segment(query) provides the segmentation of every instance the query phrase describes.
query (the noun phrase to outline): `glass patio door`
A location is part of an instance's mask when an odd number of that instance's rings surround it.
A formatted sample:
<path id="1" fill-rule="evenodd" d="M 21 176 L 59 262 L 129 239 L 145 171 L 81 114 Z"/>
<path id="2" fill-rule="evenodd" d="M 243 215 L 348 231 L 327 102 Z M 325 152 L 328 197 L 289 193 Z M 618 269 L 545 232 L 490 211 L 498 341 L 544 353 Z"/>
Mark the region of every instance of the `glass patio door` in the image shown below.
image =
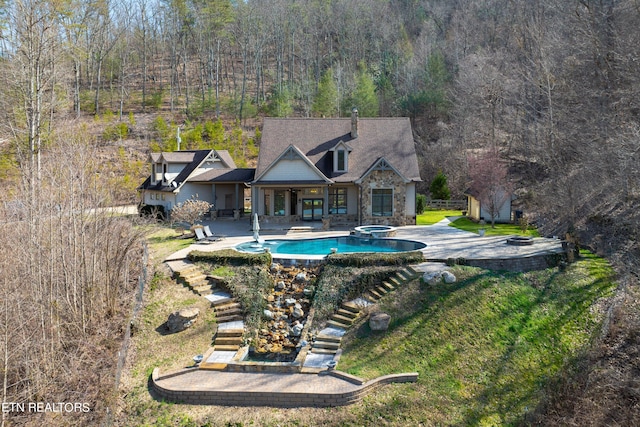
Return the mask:
<path id="1" fill-rule="evenodd" d="M 322 219 L 323 211 L 323 199 L 302 199 L 302 220 L 307 221 L 319 221 Z"/>

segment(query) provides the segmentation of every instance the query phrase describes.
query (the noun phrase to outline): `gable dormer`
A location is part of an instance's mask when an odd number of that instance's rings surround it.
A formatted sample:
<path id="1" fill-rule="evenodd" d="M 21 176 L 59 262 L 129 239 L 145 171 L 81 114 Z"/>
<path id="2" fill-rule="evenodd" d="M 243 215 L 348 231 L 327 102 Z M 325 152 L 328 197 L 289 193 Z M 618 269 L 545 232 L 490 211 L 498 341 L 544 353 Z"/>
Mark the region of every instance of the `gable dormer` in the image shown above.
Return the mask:
<path id="1" fill-rule="evenodd" d="M 349 159 L 348 161 L 349 153 L 353 150 L 350 146 L 342 141 L 339 141 L 334 147 L 329 150 L 333 153 L 333 173 L 344 173 L 348 172 L 349 166 Z"/>

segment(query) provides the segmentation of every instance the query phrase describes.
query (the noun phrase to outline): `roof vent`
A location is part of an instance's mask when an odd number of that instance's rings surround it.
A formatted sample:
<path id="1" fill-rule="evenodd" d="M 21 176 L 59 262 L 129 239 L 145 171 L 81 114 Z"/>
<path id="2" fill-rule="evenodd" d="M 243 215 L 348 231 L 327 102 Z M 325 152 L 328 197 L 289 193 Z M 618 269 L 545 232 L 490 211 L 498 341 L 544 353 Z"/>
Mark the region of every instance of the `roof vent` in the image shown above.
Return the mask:
<path id="1" fill-rule="evenodd" d="M 353 107 L 352 111 L 351 112 L 351 135 L 352 139 L 354 139 L 358 137 L 358 111 L 356 107 Z"/>

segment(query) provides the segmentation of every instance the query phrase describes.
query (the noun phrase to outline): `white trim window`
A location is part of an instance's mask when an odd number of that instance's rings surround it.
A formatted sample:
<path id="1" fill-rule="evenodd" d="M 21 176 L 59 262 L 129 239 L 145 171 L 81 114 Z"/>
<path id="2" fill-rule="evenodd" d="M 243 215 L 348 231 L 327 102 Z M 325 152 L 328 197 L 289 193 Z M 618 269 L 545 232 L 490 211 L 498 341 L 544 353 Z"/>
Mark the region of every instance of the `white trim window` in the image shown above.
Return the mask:
<path id="1" fill-rule="evenodd" d="M 348 168 L 348 159 L 347 150 L 340 148 L 335 153 L 335 159 L 334 168 L 335 172 L 347 172 Z"/>
<path id="2" fill-rule="evenodd" d="M 384 188 L 382 189 L 372 189 L 372 195 L 371 200 L 372 206 L 372 216 L 383 216 L 385 217 L 393 215 L 393 188 Z"/>

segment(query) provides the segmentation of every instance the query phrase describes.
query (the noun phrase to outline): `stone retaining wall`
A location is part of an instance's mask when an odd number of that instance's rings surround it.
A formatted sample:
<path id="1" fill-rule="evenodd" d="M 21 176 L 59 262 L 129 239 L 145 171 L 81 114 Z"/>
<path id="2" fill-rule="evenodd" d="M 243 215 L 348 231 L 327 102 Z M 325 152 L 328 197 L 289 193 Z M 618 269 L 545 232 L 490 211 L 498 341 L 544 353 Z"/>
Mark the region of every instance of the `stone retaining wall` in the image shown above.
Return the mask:
<path id="1" fill-rule="evenodd" d="M 483 268 L 491 270 L 502 270 L 516 272 L 523 272 L 541 270 L 558 266 L 562 262 L 566 260 L 566 254 L 562 253 L 557 253 L 553 254 L 537 255 L 527 257 L 517 258 L 502 258 L 480 259 L 451 259 L 441 260 L 430 259 L 427 261 L 444 262 L 451 265 L 456 264 Z"/>
<path id="2" fill-rule="evenodd" d="M 219 390 L 207 390 L 187 391 L 166 389 L 157 383 L 163 379 L 192 372 L 192 369 L 186 369 L 182 371 L 160 376 L 159 369 L 155 368 L 152 375 L 152 386 L 155 392 L 165 399 L 172 402 L 189 404 L 235 406 L 253 406 L 290 407 L 329 407 L 350 405 L 359 401 L 367 394 L 384 384 L 394 383 L 417 382 L 418 373 L 397 374 L 384 376 L 366 382 L 359 386 L 354 391 L 343 393 L 294 393 L 267 391 L 250 391 L 234 392 Z M 336 371 L 326 371 L 328 375 L 332 375 L 346 380 L 344 376 L 350 377 L 350 382 L 355 383 L 355 377 Z"/>

